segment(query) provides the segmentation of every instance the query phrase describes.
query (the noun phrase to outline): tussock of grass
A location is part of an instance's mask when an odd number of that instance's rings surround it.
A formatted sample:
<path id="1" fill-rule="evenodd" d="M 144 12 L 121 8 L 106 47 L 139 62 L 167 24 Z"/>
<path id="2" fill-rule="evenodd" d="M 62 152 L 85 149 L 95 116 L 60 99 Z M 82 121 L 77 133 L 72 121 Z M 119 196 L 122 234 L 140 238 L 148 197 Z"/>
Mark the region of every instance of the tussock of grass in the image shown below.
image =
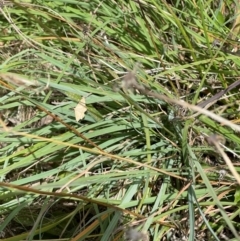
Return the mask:
<path id="1" fill-rule="evenodd" d="M 239 228 L 239 162 L 240 140 L 238 135 L 239 103 L 238 87 L 232 89 L 210 106 L 201 106 L 201 102 L 212 97 L 238 80 L 240 63 L 238 53 L 239 16 L 238 7 L 234 1 L 194 1 L 67 1 L 2 1 L 0 11 L 0 22 L 2 30 L 0 37 L 0 110 L 1 114 L 0 155 L 0 184 L 0 238 L 7 241 L 32 240 L 154 240 L 240 240 Z M 87 110 L 83 119 L 76 121 L 74 109 L 85 99 Z"/>

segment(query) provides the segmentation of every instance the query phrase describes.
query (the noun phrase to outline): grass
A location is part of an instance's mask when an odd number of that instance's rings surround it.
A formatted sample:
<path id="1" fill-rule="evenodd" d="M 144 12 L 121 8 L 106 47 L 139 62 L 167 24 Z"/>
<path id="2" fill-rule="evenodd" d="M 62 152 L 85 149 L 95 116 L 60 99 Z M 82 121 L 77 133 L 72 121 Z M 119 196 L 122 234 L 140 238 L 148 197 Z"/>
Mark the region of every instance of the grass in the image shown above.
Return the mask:
<path id="1" fill-rule="evenodd" d="M 76 1 L 72 0 L 52 1 L 31 0 L 27 1 L 2 1 L 0 11 L 0 22 L 2 30 L 0 36 L 0 111 L 1 115 L 0 152 L 0 234 L 1 240 L 11 241 L 28 240 L 115 240 L 152 241 L 180 240 L 240 240 L 239 225 L 239 202 L 240 198 L 239 157 L 240 146 L 239 131 L 239 95 L 237 87 L 228 92 L 210 106 L 203 109 L 197 104 L 208 99 L 238 80 L 240 63 L 238 54 L 239 16 L 239 7 L 235 1 L 136 1 Z M 76 115 L 81 117 L 76 121 Z"/>

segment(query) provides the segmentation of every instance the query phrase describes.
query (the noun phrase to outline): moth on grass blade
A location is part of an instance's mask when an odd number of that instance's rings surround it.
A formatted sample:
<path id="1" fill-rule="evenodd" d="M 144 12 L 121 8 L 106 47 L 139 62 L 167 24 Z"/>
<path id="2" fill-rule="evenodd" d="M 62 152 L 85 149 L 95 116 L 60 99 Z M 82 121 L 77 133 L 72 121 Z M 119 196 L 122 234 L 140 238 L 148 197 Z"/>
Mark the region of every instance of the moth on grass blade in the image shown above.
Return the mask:
<path id="1" fill-rule="evenodd" d="M 85 99 L 83 96 L 81 99 L 75 108 L 74 107 L 76 121 L 78 121 L 84 118 L 85 114 L 86 110 L 87 111 Z"/>

